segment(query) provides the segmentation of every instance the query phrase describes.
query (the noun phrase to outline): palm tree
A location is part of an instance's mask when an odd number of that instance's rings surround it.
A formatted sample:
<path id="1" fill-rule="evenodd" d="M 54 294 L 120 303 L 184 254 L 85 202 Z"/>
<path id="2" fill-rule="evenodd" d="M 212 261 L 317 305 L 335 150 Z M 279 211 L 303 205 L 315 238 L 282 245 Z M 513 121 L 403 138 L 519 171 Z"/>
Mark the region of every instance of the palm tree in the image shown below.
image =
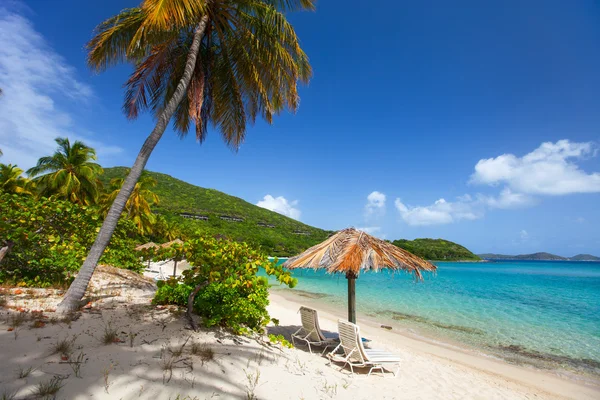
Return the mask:
<path id="1" fill-rule="evenodd" d="M 159 203 L 159 198 L 151 189 L 157 185 L 157 181 L 148 174 L 144 172 L 136 184 L 125 206 L 125 214 L 137 225 L 139 234 L 144 235 L 152 232 L 154 224 L 156 223 L 156 217 L 151 210 L 151 206 Z M 102 210 L 105 216 L 108 212 L 110 206 L 114 201 L 122 187 L 125 178 L 113 178 L 110 182 L 112 191 L 104 195 L 102 200 L 103 206 Z"/>
<path id="2" fill-rule="evenodd" d="M 162 241 L 172 241 L 176 239 L 181 239 L 186 240 L 181 230 L 179 225 L 173 220 L 167 220 L 163 215 L 158 215 L 157 220 L 153 228 L 153 237 L 159 238 Z"/>
<path id="3" fill-rule="evenodd" d="M 43 157 L 39 159 L 37 165 L 29 169 L 27 173 L 38 186 L 39 195 L 52 196 L 82 205 L 96 204 L 102 187 L 99 177 L 103 172 L 102 166 L 91 161 L 96 159 L 96 151 L 78 140 L 71 144 L 68 138 L 55 138 L 58 148 L 52 156 Z"/>
<path id="4" fill-rule="evenodd" d="M 151 154 L 173 116 L 175 129 L 181 135 L 185 135 L 193 123 L 197 140 L 201 142 L 205 139 L 209 122 L 219 130 L 225 142 L 236 150 L 244 139 L 247 123 L 253 123 L 259 115 L 270 123 L 274 115 L 285 109 L 295 111 L 299 101 L 297 86 L 298 80 L 308 82 L 312 72 L 307 56 L 300 47 L 296 33 L 283 14 L 287 11 L 314 9 L 315 0 L 143 0 L 139 7 L 125 10 L 99 25 L 96 34 L 88 44 L 88 64 L 98 72 L 121 62 L 134 63 L 135 69 L 127 83 L 124 110 L 129 118 L 136 118 L 141 111 L 151 109 L 156 119 L 155 127 L 144 143 L 132 167 L 110 209 L 99 233 L 85 261 L 58 308 L 62 313 L 76 308 L 85 292 L 98 261 L 109 242 L 121 214 Z"/>
<path id="5" fill-rule="evenodd" d="M 15 165 L 9 164 L 8 165 L 0 163 L 0 190 L 1 190 L 7 193 L 26 194 L 30 195 L 31 193 L 30 189 L 31 183 L 30 181 L 22 176 L 23 171 Z"/>

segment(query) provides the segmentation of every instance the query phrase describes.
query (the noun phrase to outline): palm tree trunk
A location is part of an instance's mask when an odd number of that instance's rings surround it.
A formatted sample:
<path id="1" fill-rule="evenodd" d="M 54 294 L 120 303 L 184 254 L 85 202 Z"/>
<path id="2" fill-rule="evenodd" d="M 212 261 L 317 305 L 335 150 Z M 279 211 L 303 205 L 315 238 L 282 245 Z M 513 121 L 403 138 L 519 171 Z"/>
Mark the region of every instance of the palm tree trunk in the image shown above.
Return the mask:
<path id="1" fill-rule="evenodd" d="M 208 22 L 208 16 L 203 16 L 194 34 L 193 40 L 187 58 L 184 72 L 174 94 L 159 117 L 155 127 L 144 143 L 134 163 L 119 192 L 110 208 L 96 239 L 87 256 L 77 276 L 70 286 L 62 301 L 58 306 L 57 311 L 63 313 L 78 309 L 93 273 L 101 256 L 108 245 L 115 228 L 130 196 L 136 185 L 153 150 L 161 138 L 176 108 L 183 99 L 185 95 L 195 67 L 201 41 L 204 35 Z"/>

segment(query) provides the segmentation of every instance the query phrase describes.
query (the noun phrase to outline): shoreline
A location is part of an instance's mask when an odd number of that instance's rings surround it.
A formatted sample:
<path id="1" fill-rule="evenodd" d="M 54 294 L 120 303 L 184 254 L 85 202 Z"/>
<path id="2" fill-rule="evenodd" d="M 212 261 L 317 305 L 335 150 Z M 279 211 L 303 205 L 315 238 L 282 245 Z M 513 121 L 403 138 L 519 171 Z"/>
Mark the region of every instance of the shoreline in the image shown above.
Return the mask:
<path id="1" fill-rule="evenodd" d="M 470 369 L 501 380 L 505 384 L 515 385 L 532 389 L 537 392 L 560 398 L 600 398 L 600 380 L 595 376 L 582 375 L 566 371 L 541 369 L 531 365 L 518 365 L 491 354 L 487 354 L 481 350 L 450 339 L 429 336 L 410 328 L 381 319 L 377 316 L 358 313 L 357 317 L 362 332 L 376 343 L 395 350 L 398 355 L 408 351 Z M 337 318 L 345 318 L 346 310 L 324 301 L 322 295 L 311 296 L 311 292 L 300 291 L 296 293 L 290 290 L 273 288 L 269 289 L 271 302 L 286 308 L 289 313 L 296 313 L 301 304 L 317 308 L 323 329 L 337 331 Z M 382 324 L 393 328 L 390 330 L 382 328 Z"/>

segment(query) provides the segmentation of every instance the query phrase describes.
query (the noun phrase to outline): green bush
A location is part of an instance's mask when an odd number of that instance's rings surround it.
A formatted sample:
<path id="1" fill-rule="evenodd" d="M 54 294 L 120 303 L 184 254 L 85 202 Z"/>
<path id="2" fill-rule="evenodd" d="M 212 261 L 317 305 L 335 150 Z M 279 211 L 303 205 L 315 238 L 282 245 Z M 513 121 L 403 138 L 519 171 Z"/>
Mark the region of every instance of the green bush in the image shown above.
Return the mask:
<path id="1" fill-rule="evenodd" d="M 190 285 L 180 284 L 175 280 L 171 280 L 166 282 L 162 281 L 158 281 L 158 289 L 153 299 L 153 304 L 163 305 L 172 304 L 184 306 L 187 306 L 187 300 L 193 288 Z"/>
<path id="2" fill-rule="evenodd" d="M 69 283 L 80 267 L 88 252 L 102 223 L 97 208 L 76 205 L 66 201 L 43 198 L 36 199 L 28 196 L 0 192 L 0 244 L 13 243 L 12 250 L 4 259 L 0 265 L 0 283 L 9 283 L 24 286 L 48 287 L 54 285 L 63 285 Z M 141 270 L 142 266 L 138 257 L 133 250 L 135 246 L 136 228 L 131 221 L 121 220 L 116 228 L 110 243 L 99 263 L 135 270 Z"/>
<path id="3" fill-rule="evenodd" d="M 268 282 L 266 278 L 257 276 L 259 267 L 264 266 L 267 274 L 277 277 L 280 282 L 292 287 L 298 282 L 275 263 L 268 260 L 267 256 L 251 248 L 247 244 L 211 238 L 199 238 L 165 249 L 147 249 L 140 253 L 146 258 L 151 258 L 155 260 L 184 256 L 193 267 L 185 272 L 182 282 L 172 279 L 160 285 L 153 301 L 156 304 L 176 304 L 187 307 L 187 299 L 193 288 L 207 281 L 208 285 L 197 293 L 194 303 L 194 311 L 203 317 L 203 324 L 208 327 L 213 326 L 223 326 L 238 334 L 250 331 L 260 331 L 270 320 L 266 307 L 268 306 Z"/>

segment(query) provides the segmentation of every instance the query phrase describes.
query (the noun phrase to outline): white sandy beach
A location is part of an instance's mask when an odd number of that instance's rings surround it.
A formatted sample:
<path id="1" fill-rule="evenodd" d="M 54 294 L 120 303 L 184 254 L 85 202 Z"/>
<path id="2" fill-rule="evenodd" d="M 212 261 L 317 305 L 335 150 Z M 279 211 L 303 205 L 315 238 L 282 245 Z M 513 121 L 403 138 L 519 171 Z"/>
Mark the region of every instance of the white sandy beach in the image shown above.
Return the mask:
<path id="1" fill-rule="evenodd" d="M 304 348 L 284 349 L 267 344 L 260 338 L 235 337 L 214 328 L 196 333 L 186 329 L 187 322 L 181 311 L 175 307 L 157 307 L 150 304 L 155 288 L 153 281 L 125 271 L 102 267 L 94 276 L 93 303 L 73 321 L 54 322 L 52 310 L 60 299 L 57 295 L 49 296 L 47 291 L 24 289 L 17 295 L 12 288 L 6 296 L 9 308 L 0 308 L 0 347 L 3 361 L 0 365 L 0 395 L 16 393 L 15 399 L 32 398 L 37 385 L 57 376 L 63 386 L 56 395 L 56 399 L 247 399 L 593 399 L 600 398 L 600 386 L 588 386 L 529 368 L 523 368 L 437 345 L 385 330 L 371 322 L 360 323 L 363 334 L 371 339 L 373 347 L 382 347 L 401 355 L 403 360 L 401 371 L 398 377 L 367 376 L 362 373 L 352 377 L 347 370 L 341 371 L 319 355 L 308 353 Z M 268 327 L 271 333 L 289 333 L 299 325 L 298 309 L 303 300 L 271 293 L 270 316 L 280 319 L 280 327 Z M 22 307 L 30 317 L 33 310 L 46 310 L 38 319 L 45 323 L 36 329 L 29 320 L 10 330 L 17 307 Z M 73 342 L 70 358 L 62 361 L 59 354 L 51 354 L 56 343 L 63 338 Z M 338 315 L 320 309 L 321 327 L 335 332 Z M 202 343 L 214 352 L 214 360 L 203 360 L 201 355 L 192 354 L 193 343 Z M 105 326 L 115 327 L 119 340 L 109 345 L 102 344 Z M 73 366 L 79 354 L 83 354 L 79 378 L 75 376 Z M 29 367 L 33 368 L 27 377 L 19 378 Z"/>

